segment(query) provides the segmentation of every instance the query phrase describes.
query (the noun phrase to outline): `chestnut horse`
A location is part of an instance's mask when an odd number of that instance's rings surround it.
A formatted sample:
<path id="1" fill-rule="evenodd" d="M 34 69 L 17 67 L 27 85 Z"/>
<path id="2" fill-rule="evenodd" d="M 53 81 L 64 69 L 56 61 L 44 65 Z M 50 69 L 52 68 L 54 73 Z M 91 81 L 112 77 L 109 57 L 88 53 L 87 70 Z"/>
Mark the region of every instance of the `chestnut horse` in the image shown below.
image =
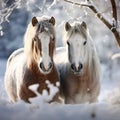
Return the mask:
<path id="1" fill-rule="evenodd" d="M 30 89 L 31 86 L 36 84 L 40 85 L 36 88 L 41 95 L 46 91 L 49 96 L 49 99 L 45 98 L 48 103 L 54 101 L 58 101 L 59 93 L 59 75 L 54 62 L 53 59 L 54 52 L 56 40 L 55 32 L 54 27 L 55 23 L 55 19 L 56 18 L 52 17 L 51 18 L 44 16 L 40 17 L 33 17 L 27 28 L 24 38 L 24 48 L 19 49 L 12 53 L 7 62 L 7 64 L 5 76 L 5 87 L 8 95 L 11 102 L 15 102 L 21 99 L 25 101 L 26 102 L 31 103 L 30 98 L 33 98 L 37 96 L 35 92 Z M 51 85 L 57 90 L 52 90 L 52 95 L 50 95 L 52 87 L 48 87 Z"/>
<path id="2" fill-rule="evenodd" d="M 58 50 L 58 54 L 55 59 L 56 63 L 57 62 L 60 73 L 61 83 L 61 93 L 63 96 L 65 100 L 64 100 L 66 104 L 74 104 L 87 103 L 96 102 L 98 98 L 98 96 L 100 92 L 100 65 L 98 57 L 92 40 L 87 29 L 87 26 L 85 22 L 79 23 L 81 22 L 75 22 L 72 24 L 71 24 L 68 22 L 66 22 L 65 27 L 65 40 L 67 44 L 66 55 L 63 51 L 62 48 Z M 60 61 L 59 56 L 65 56 Z M 67 56 L 67 60 L 66 58 Z"/>

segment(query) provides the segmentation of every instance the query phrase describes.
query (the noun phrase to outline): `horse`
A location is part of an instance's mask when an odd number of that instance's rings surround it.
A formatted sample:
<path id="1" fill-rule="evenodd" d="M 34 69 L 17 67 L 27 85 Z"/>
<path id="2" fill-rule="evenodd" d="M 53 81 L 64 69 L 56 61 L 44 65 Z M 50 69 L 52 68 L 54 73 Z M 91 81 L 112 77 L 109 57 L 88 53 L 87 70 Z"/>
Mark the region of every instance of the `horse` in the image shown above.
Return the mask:
<path id="1" fill-rule="evenodd" d="M 37 97 L 37 93 L 30 89 L 32 85 L 38 85 L 36 89 L 36 90 L 41 96 L 45 93 L 49 96 L 48 100 L 46 97 L 45 102 L 46 102 L 50 103 L 55 101 L 59 101 L 59 83 L 60 77 L 53 59 L 55 48 L 56 41 L 55 28 L 54 30 L 55 22 L 55 18 L 53 17 L 44 16 L 40 17 L 33 17 L 28 26 L 25 33 L 24 38 L 24 47 L 14 51 L 10 56 L 8 59 L 6 68 L 5 77 L 5 88 L 9 98 L 12 103 L 22 100 L 28 103 L 31 103 L 31 98 L 33 98 Z M 52 90 L 52 89 L 52 88 L 56 90 Z"/>
<path id="2" fill-rule="evenodd" d="M 75 104 L 90 103 L 97 102 L 99 94 L 100 94 L 100 62 L 96 52 L 96 50 L 90 35 L 88 31 L 86 23 L 84 21 L 82 22 L 78 22 L 76 21 L 71 24 L 68 22 L 65 23 L 65 28 L 64 39 L 67 46 L 66 48 L 60 48 L 57 53 L 55 60 L 57 64 L 58 68 L 60 72 L 60 93 L 62 97 L 64 100 L 65 104 Z M 64 58 L 60 60 L 59 61 L 59 56 L 64 56 Z"/>

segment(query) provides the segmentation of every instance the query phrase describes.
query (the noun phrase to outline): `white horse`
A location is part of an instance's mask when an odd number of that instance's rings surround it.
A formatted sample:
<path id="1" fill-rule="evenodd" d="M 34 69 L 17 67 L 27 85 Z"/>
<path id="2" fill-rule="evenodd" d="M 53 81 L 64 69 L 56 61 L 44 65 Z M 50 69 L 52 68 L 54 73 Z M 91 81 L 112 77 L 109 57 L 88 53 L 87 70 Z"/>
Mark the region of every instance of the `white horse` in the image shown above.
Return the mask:
<path id="1" fill-rule="evenodd" d="M 65 32 L 66 30 L 65 36 L 65 40 L 67 44 L 68 47 L 66 51 L 61 49 L 58 50 L 55 60 L 58 65 L 59 71 L 60 71 L 61 85 L 61 93 L 64 99 L 66 104 L 70 104 L 89 103 L 96 102 L 98 98 L 100 91 L 100 65 L 98 57 L 92 40 L 87 29 L 87 26 L 85 22 L 79 23 L 80 22 L 75 22 L 71 25 L 67 22 L 66 21 L 65 28 Z M 67 57 L 68 59 L 65 58 Z"/>

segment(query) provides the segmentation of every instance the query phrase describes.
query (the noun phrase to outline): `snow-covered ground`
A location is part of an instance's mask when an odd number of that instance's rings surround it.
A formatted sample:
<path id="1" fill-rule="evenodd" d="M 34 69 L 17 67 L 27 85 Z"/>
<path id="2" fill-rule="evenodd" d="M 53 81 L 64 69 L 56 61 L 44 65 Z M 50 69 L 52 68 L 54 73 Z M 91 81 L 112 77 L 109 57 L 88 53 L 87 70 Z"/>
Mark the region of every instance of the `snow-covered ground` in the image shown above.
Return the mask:
<path id="1" fill-rule="evenodd" d="M 119 71 L 118 74 L 116 74 L 118 78 L 117 80 L 109 81 L 107 78 L 109 77 L 105 74 L 107 73 L 108 75 L 108 72 L 106 70 L 105 65 L 101 65 L 102 69 L 102 77 L 105 77 L 106 75 L 106 78 L 101 78 L 101 91 L 98 103 L 88 104 L 70 105 L 66 105 L 58 103 L 54 103 L 50 104 L 42 103 L 37 99 L 33 101 L 33 104 L 29 104 L 25 103 L 22 101 L 20 101 L 14 104 L 12 104 L 8 102 L 8 98 L 5 91 L 4 84 L 4 75 L 5 71 L 6 61 L 5 59 L 1 59 L 0 62 L 0 70 L 1 68 L 0 77 L 0 120 L 8 120 L 6 119 L 13 120 L 19 120 L 23 119 L 28 120 L 38 119 L 43 120 L 54 120 L 52 119 L 61 120 L 74 120 L 72 119 L 79 120 L 120 120 L 120 95 L 120 87 L 119 89 L 120 82 L 118 79 L 120 78 Z"/>
<path id="2" fill-rule="evenodd" d="M 117 52 L 120 53 L 120 51 L 117 47 L 115 40 L 112 34 L 88 9 L 83 9 L 63 2 L 59 2 L 63 0 L 55 0 L 51 6 L 47 5 L 49 4 L 41 6 L 41 2 L 38 0 L 23 0 L 22 4 L 19 10 L 14 13 L 11 18 L 8 26 L 7 22 L 3 28 L 3 33 L 6 28 L 6 32 L 1 38 L 0 45 L 0 56 L 7 56 L 13 50 L 23 45 L 21 41 L 23 38 L 24 31 L 26 30 L 26 25 L 32 16 L 50 15 L 54 16 L 56 19 L 56 26 L 57 46 L 62 46 L 63 35 L 64 23 L 67 21 L 72 22 L 75 20 L 82 21 L 86 21 L 90 32 L 93 39 L 94 39 L 97 50 L 101 63 L 101 92 L 99 97 L 99 101 L 97 103 L 89 104 L 67 105 L 55 103 L 51 104 L 44 104 L 38 101 L 37 99 L 31 104 L 24 103 L 23 100 L 11 105 L 8 101 L 8 97 L 5 91 L 4 84 L 4 76 L 6 64 L 6 59 L 0 59 L 0 120 L 31 120 L 35 119 L 42 120 L 95 120 L 120 120 L 120 54 L 116 54 Z M 97 3 L 103 6 L 102 2 Z M 4 48 L 8 51 L 4 53 Z M 104 1 L 107 3 L 107 0 Z M 26 1 L 27 4 L 24 4 Z M 80 0 L 75 0 L 78 1 Z M 107 8 L 102 8 L 105 9 Z"/>

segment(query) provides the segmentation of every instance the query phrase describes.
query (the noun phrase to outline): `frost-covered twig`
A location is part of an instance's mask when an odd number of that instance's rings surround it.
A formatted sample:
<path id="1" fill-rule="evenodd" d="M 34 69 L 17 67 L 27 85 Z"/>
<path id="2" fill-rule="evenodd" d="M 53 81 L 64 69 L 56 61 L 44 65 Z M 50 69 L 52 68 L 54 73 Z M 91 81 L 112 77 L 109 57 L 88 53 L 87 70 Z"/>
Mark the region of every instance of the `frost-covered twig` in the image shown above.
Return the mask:
<path id="1" fill-rule="evenodd" d="M 63 0 L 66 2 L 79 6 L 83 6 L 90 7 L 91 5 L 86 3 L 86 2 L 79 3 L 68 0 Z"/>
<path id="2" fill-rule="evenodd" d="M 113 20 L 113 27 L 117 27 L 117 10 L 115 0 L 110 0 L 112 7 Z"/>
<path id="3" fill-rule="evenodd" d="M 19 1 L 16 1 L 8 7 L 7 8 L 5 4 L 4 6 L 0 11 L 0 35 L 2 36 L 3 35 L 2 32 L 3 34 L 2 29 L 2 24 L 1 26 L 2 23 L 7 21 L 8 22 L 10 21 L 8 19 L 9 17 L 15 8 L 16 9 L 20 4 L 21 0 L 17 0 Z M 4 2 L 4 1 L 3 0 L 3 2 Z"/>
<path id="4" fill-rule="evenodd" d="M 106 17 L 101 14 L 101 12 L 99 12 L 99 11 L 95 5 L 89 0 L 86 1 L 88 2 L 83 3 L 79 3 L 68 0 L 63 0 L 66 2 L 79 6 L 84 6 L 90 8 L 102 22 L 111 30 L 114 35 L 119 46 L 120 48 L 120 33 L 117 29 L 117 28 L 113 26 L 112 22 L 109 22 L 108 18 L 107 20 Z M 115 21 L 117 19 L 115 9 L 114 8 L 114 13 Z"/>

